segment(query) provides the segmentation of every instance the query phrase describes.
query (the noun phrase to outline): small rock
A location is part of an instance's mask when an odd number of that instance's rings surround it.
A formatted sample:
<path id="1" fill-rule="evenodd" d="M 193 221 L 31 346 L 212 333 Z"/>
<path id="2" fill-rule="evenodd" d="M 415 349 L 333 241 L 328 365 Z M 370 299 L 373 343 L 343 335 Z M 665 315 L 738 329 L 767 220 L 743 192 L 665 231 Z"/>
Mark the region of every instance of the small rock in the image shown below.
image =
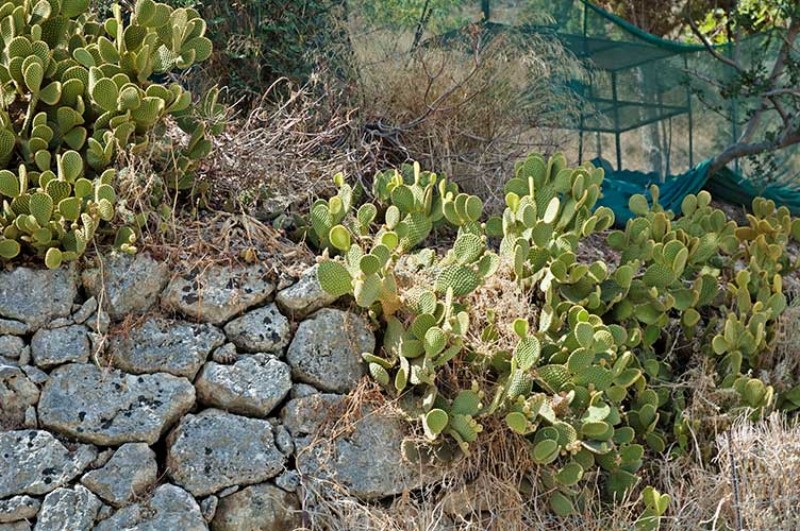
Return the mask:
<path id="1" fill-rule="evenodd" d="M 49 379 L 49 375 L 37 367 L 30 365 L 22 365 L 20 368 L 22 369 L 30 380 L 37 385 L 42 385 L 46 383 Z"/>
<path id="2" fill-rule="evenodd" d="M 40 329 L 34 335 L 31 341 L 31 351 L 34 362 L 39 368 L 48 369 L 69 362 L 75 362 L 84 363 L 88 361 L 90 352 L 90 345 L 87 328 L 81 325 L 73 325 L 61 328 L 51 329 Z"/>
<path id="3" fill-rule="evenodd" d="M 130 443 L 121 446 L 106 465 L 99 469 L 89 472 L 82 477 L 81 482 L 101 498 L 115 507 L 121 507 L 145 492 L 157 481 L 157 466 L 155 453 L 144 443 Z"/>
<path id="4" fill-rule="evenodd" d="M 85 323 L 93 332 L 100 334 L 104 334 L 108 332 L 111 321 L 109 314 L 101 309 L 98 309 L 95 313 L 90 316 Z"/>
<path id="5" fill-rule="evenodd" d="M 349 493 L 361 499 L 370 500 L 399 494 L 406 490 L 412 490 L 422 485 L 425 479 L 424 473 L 419 466 L 411 466 L 402 458 L 401 445 L 405 437 L 404 424 L 401 419 L 364 406 L 358 419 L 353 421 L 351 429 L 333 437 L 329 435 L 297 452 L 297 470 L 307 481 L 320 482 L 320 489 L 332 481 L 346 488 Z"/>
<path id="6" fill-rule="evenodd" d="M 301 319 L 317 310 L 331 305 L 337 298 L 322 290 L 317 279 L 317 273 L 318 265 L 314 265 L 303 273 L 299 281 L 290 287 L 279 292 L 276 297 L 275 301 L 282 311 L 294 319 Z"/>
<path id="7" fill-rule="evenodd" d="M 294 453 L 295 447 L 292 437 L 288 430 L 282 425 L 275 426 L 275 433 L 276 445 L 281 452 L 288 457 Z"/>
<path id="8" fill-rule="evenodd" d="M 292 369 L 292 376 L 323 391 L 346 393 L 354 388 L 364 373 L 364 365 L 361 354 L 365 352 L 373 353 L 375 346 L 375 338 L 366 321 L 356 314 L 328 308 L 319 311 L 301 323 L 288 349 L 286 358 Z"/>
<path id="9" fill-rule="evenodd" d="M 85 270 L 82 274 L 83 285 L 92 296 L 103 302 L 103 306 L 113 320 L 119 320 L 130 314 L 143 313 L 151 307 L 168 281 L 168 267 L 166 263 L 156 261 L 143 252 L 134 256 L 123 254 L 103 258 L 102 267 Z"/>
<path id="10" fill-rule="evenodd" d="M 97 458 L 89 465 L 89 469 L 94 470 L 103 467 L 111 458 L 114 454 L 115 450 L 111 448 L 108 448 L 100 452 L 99 451 Z"/>
<path id="11" fill-rule="evenodd" d="M 213 519 L 216 513 L 217 507 L 220 499 L 216 496 L 211 495 L 207 497 L 200 501 L 200 505 L 201 513 L 204 519 L 209 524 Z"/>
<path id="12" fill-rule="evenodd" d="M 128 506 L 117 511 L 113 515 L 99 523 L 93 531 L 113 531 L 128 530 L 151 531 L 169 530 L 192 531 L 208 531 L 208 527 L 203 518 L 198 504 L 190 494 L 181 488 L 171 484 L 165 484 L 156 488 L 151 498 L 140 503 Z"/>
<path id="13" fill-rule="evenodd" d="M 283 467 L 285 458 L 275 446 L 272 426 L 266 421 L 239 416 L 213 409 L 207 409 L 198 414 L 185 416 L 168 438 L 167 471 L 174 482 L 183 486 L 195 496 L 206 496 L 232 485 L 246 485 L 261 482 L 275 476 Z"/>
<path id="14" fill-rule="evenodd" d="M 42 426 L 84 441 L 106 446 L 118 445 L 128 442 L 143 442 L 154 444 L 166 430 L 171 425 L 192 408 L 195 402 L 195 389 L 188 380 L 163 373 L 134 376 L 116 370 L 102 371 L 93 364 L 68 364 L 54 369 L 43 391 L 39 404 L 39 419 Z"/>
<path id="15" fill-rule="evenodd" d="M 310 385 L 302 383 L 295 383 L 292 387 L 290 394 L 290 398 L 300 398 L 308 396 L 321 392 L 314 387 Z"/>
<path id="16" fill-rule="evenodd" d="M 300 479 L 296 470 L 288 470 L 279 475 L 275 480 L 276 486 L 288 492 L 296 492 L 300 486 Z"/>
<path id="17" fill-rule="evenodd" d="M 216 349 L 212 354 L 212 360 L 217 363 L 226 365 L 234 363 L 238 358 L 236 347 L 233 343 L 227 343 Z"/>
<path id="18" fill-rule="evenodd" d="M 213 531 L 256 530 L 285 531 L 293 531 L 302 525 L 299 500 L 296 495 L 284 491 L 270 484 L 260 484 L 245 488 L 234 494 L 220 500 L 216 513 L 211 525 Z"/>
<path id="19" fill-rule="evenodd" d="M 3 368 L 0 372 L 0 429 L 12 426 L 19 426 L 24 424 L 27 410 L 35 405 L 39 399 L 40 392 L 38 388 L 20 368 L 3 364 Z"/>
<path id="20" fill-rule="evenodd" d="M 30 406 L 25 410 L 24 417 L 24 427 L 31 429 L 36 429 L 38 426 L 38 421 L 36 411 L 34 406 Z"/>
<path id="21" fill-rule="evenodd" d="M 292 385 L 289 366 L 270 355 L 262 353 L 244 357 L 232 365 L 221 365 L 214 362 L 206 363 L 195 383 L 198 399 L 201 403 L 214 407 L 218 407 L 238 414 L 260 417 L 266 417 L 287 395 Z"/>
<path id="22" fill-rule="evenodd" d="M 220 325 L 244 311 L 265 301 L 274 290 L 274 285 L 268 281 L 268 271 L 263 265 L 255 265 L 243 268 L 226 266 L 212 266 L 199 273 L 193 272 L 172 279 L 162 295 L 161 303 L 164 308 L 173 311 L 179 311 L 188 316 L 210 323 Z"/>
<path id="23" fill-rule="evenodd" d="M 20 321 L 14 320 L 4 319 L 0 319 L 0 335 L 15 335 L 19 336 L 24 335 L 28 333 L 28 326 L 24 323 Z"/>
<path id="24" fill-rule="evenodd" d="M 0 271 L 0 318 L 21 322 L 26 326 L 24 334 L 43 327 L 56 318 L 68 316 L 77 293 L 77 270 L 74 262 L 67 266 L 57 269 L 33 269 L 25 267 L 17 267 L 10 271 Z"/>
<path id="25" fill-rule="evenodd" d="M 22 350 L 25 346 L 25 342 L 21 337 L 10 335 L 2 335 L 0 338 L 0 356 L 13 359 L 19 359 Z"/>
<path id="26" fill-rule="evenodd" d="M 285 427 L 295 438 L 316 433 L 324 422 L 339 415 L 344 410 L 344 397 L 340 395 L 319 393 L 309 396 L 290 400 L 281 412 L 283 423 Z"/>
<path id="27" fill-rule="evenodd" d="M 0 432 L 0 499 L 11 496 L 25 494 L 42 495 L 62 486 L 81 473 L 96 456 L 97 451 L 94 447 L 86 445 L 78 445 L 74 451 L 70 451 L 46 431 L 34 430 L 21 430 L 17 431 Z"/>
<path id="28" fill-rule="evenodd" d="M 38 499 L 25 495 L 20 495 L 4 500 L 0 500 L 0 523 L 8 523 L 20 520 L 30 519 L 34 518 L 39 510 L 41 503 Z"/>
<path id="29" fill-rule="evenodd" d="M 58 318 L 51 321 L 47 326 L 48 329 L 56 329 L 75 324 L 70 318 L 66 317 Z"/>
<path id="30" fill-rule="evenodd" d="M 74 489 L 60 488 L 53 491 L 46 496 L 39 512 L 34 531 L 87 531 L 92 529 L 95 518 L 102 504 L 98 498 L 82 485 L 76 485 Z"/>
<path id="31" fill-rule="evenodd" d="M 164 372 L 193 379 L 211 351 L 224 343 L 225 337 L 221 331 L 212 325 L 169 320 L 156 317 L 152 317 L 128 331 L 119 333 L 110 341 L 109 350 L 114 366 L 125 371 L 136 374 Z"/>
<path id="32" fill-rule="evenodd" d="M 30 345 L 26 345 L 21 351 L 18 360 L 17 360 L 20 366 L 26 365 L 30 365 L 32 361 L 31 353 L 31 349 Z"/>
<path id="33" fill-rule="evenodd" d="M 89 319 L 94 312 L 98 309 L 98 303 L 96 297 L 92 296 L 86 300 L 72 316 L 73 321 L 78 324 L 82 324 Z"/>
<path id="34" fill-rule="evenodd" d="M 241 487 L 237 485 L 236 485 L 229 487 L 222 490 L 218 493 L 218 498 L 223 498 L 232 494 L 239 491 Z"/>
<path id="35" fill-rule="evenodd" d="M 243 316 L 228 323 L 224 329 L 229 339 L 239 348 L 248 352 L 265 352 L 281 354 L 290 339 L 290 326 L 288 320 L 279 312 L 275 303 L 268 306 L 251 311 Z"/>

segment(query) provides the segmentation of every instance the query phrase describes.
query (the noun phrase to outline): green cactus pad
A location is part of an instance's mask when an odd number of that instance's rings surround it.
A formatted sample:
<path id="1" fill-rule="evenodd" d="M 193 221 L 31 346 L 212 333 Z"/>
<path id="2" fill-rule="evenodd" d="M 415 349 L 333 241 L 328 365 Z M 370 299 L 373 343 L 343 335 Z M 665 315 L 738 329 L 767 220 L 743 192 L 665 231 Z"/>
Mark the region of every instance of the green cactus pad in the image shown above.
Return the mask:
<path id="1" fill-rule="evenodd" d="M 328 260 L 320 263 L 317 272 L 317 277 L 320 285 L 325 292 L 334 296 L 341 296 L 352 292 L 351 278 L 349 273 L 345 267 L 338 262 Z"/>
<path id="2" fill-rule="evenodd" d="M 470 293 L 476 289 L 480 284 L 480 280 L 477 274 L 471 269 L 465 266 L 459 265 L 453 265 L 445 268 L 440 272 L 436 280 L 435 287 L 436 291 L 441 292 L 445 292 L 451 287 L 453 291 L 453 295 L 458 296 L 462 296 Z"/>

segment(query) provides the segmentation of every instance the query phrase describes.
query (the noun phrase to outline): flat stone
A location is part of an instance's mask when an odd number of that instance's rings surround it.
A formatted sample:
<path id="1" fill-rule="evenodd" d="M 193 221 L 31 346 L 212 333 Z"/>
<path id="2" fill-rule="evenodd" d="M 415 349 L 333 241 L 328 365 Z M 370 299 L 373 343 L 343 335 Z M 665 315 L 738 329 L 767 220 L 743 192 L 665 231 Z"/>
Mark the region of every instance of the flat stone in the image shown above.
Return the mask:
<path id="1" fill-rule="evenodd" d="M 165 309 L 182 312 L 184 315 L 217 325 L 222 324 L 244 311 L 265 301 L 274 290 L 274 285 L 268 281 L 268 269 L 260 264 L 247 267 L 211 266 L 200 272 L 192 272 L 172 279 L 162 295 L 161 304 Z"/>
<path id="2" fill-rule="evenodd" d="M 243 316 L 228 323 L 224 328 L 229 340 L 242 350 L 249 352 L 264 352 L 281 354 L 285 346 L 289 343 L 291 331 L 289 321 L 279 311 L 275 303 L 268 306 L 251 311 Z"/>
<path id="3" fill-rule="evenodd" d="M 260 484 L 245 488 L 240 491 L 220 500 L 210 528 L 214 531 L 261 530 L 277 531 L 292 531 L 302 527 L 302 523 L 299 500 L 296 495 L 284 491 L 270 484 Z"/>
<path id="4" fill-rule="evenodd" d="M 401 418 L 364 406 L 358 419 L 353 421 L 352 429 L 334 435 L 325 430 L 318 439 L 296 439 L 297 444 L 306 444 L 297 450 L 297 470 L 305 480 L 319 483 L 321 489 L 332 482 L 344 486 L 351 495 L 367 500 L 371 500 L 399 494 L 406 490 L 418 488 L 424 481 L 424 475 L 418 466 L 412 466 L 402 458 L 401 446 L 405 436 L 404 423 Z M 314 396 L 299 400 L 310 402 L 305 407 L 313 407 Z M 304 404 L 295 404 L 294 408 L 301 409 Z M 286 428 L 293 429 L 288 422 Z"/>
<path id="5" fill-rule="evenodd" d="M 81 481 L 84 485 L 101 498 L 115 507 L 121 507 L 140 496 L 156 483 L 158 473 L 155 453 L 146 443 L 131 443 L 122 445 L 102 468 L 90 471 L 82 477 Z"/>
<path id="6" fill-rule="evenodd" d="M 153 445 L 167 429 L 195 404 L 195 389 L 187 379 L 161 373 L 135 376 L 116 370 L 102 371 L 93 364 L 69 364 L 55 369 L 43 390 L 39 404 L 39 419 L 42 426 L 84 441 L 106 446 L 112 446 L 130 442 L 144 442 Z"/>
<path id="7" fill-rule="evenodd" d="M 122 530 L 153 531 L 179 530 L 184 531 L 207 531 L 208 527 L 203 518 L 198 504 L 190 494 L 181 488 L 171 484 L 165 484 L 156 488 L 151 498 L 140 503 L 128 506 L 119 510 L 111 516 L 101 522 L 95 527 L 93 531 L 118 531 Z"/>
<path id="8" fill-rule="evenodd" d="M 0 356 L 13 359 L 18 359 L 20 356 L 25 344 L 24 340 L 20 337 L 12 335 L 2 335 L 0 338 Z"/>
<path id="9" fill-rule="evenodd" d="M 316 264 L 304 272 L 297 283 L 279 292 L 274 300 L 282 311 L 294 319 L 301 319 L 317 310 L 331 305 L 338 298 L 327 293 L 320 286 L 317 277 L 318 266 Z"/>
<path id="10" fill-rule="evenodd" d="M 77 476 L 95 459 L 97 452 L 94 447 L 86 445 L 78 445 L 74 451 L 69 450 L 46 431 L 34 430 L 21 430 L 17 431 L 0 432 L 0 499 L 11 496 L 26 494 L 35 495 L 42 495 L 62 486 Z"/>
<path id="11" fill-rule="evenodd" d="M 152 317 L 128 331 L 120 331 L 110 340 L 109 351 L 114 366 L 127 372 L 138 374 L 162 372 L 193 379 L 209 355 L 211 351 L 225 342 L 225 337 L 221 330 L 211 325 L 190 323 L 185 321 L 177 321 L 156 317 Z"/>
<path id="12" fill-rule="evenodd" d="M 69 362 L 77 362 L 84 363 L 88 361 L 90 353 L 89 330 L 83 325 L 73 325 L 61 328 L 49 329 L 40 329 L 34 335 L 31 341 L 31 352 L 34 363 L 40 368 L 47 369 Z"/>
<path id="13" fill-rule="evenodd" d="M 37 367 L 30 365 L 21 365 L 20 367 L 25 373 L 30 380 L 34 383 L 38 385 L 43 385 L 49 379 L 49 375 Z"/>
<path id="14" fill-rule="evenodd" d="M 274 480 L 276 485 L 283 490 L 290 492 L 297 492 L 300 486 L 300 479 L 296 470 L 286 470 Z"/>
<path id="15" fill-rule="evenodd" d="M 24 323 L 20 321 L 14 320 L 4 319 L 0 319 L 0 335 L 25 335 L 28 331 L 28 326 Z"/>
<path id="16" fill-rule="evenodd" d="M 0 318 L 25 323 L 27 333 L 44 326 L 56 318 L 68 316 L 77 293 L 77 270 L 74 263 L 70 263 L 68 266 L 53 270 L 18 267 L 10 271 L 0 271 Z"/>
<path id="17" fill-rule="evenodd" d="M 87 531 L 92 529 L 95 518 L 102 504 L 97 497 L 82 485 L 76 485 L 73 489 L 61 488 L 54 490 L 45 497 L 38 515 L 34 531 Z"/>
<path id="18" fill-rule="evenodd" d="M 156 261 L 144 252 L 133 256 L 125 254 L 113 255 L 103 258 L 102 267 L 85 270 L 82 274 L 82 281 L 89 294 L 102 302 L 105 309 L 113 320 L 120 320 L 129 314 L 144 313 L 157 301 L 158 295 L 168 282 L 168 267 L 166 263 Z"/>
<path id="19" fill-rule="evenodd" d="M 21 495 L 0 501 L 0 523 L 9 523 L 21 520 L 30 519 L 35 517 L 41 505 L 41 501 L 26 495 Z"/>
<path id="20" fill-rule="evenodd" d="M 356 314 L 339 310 L 326 308 L 318 311 L 305 321 L 301 322 L 286 354 L 286 358 L 292 369 L 293 378 L 312 385 L 321 390 L 339 393 L 346 393 L 354 388 L 364 373 L 364 365 L 361 355 L 365 352 L 373 353 L 375 346 L 375 338 L 366 321 Z"/>
<path id="21" fill-rule="evenodd" d="M 90 297 L 73 313 L 72 318 L 75 323 L 80 324 L 84 323 L 98 309 L 98 303 L 95 296 Z"/>
<path id="22" fill-rule="evenodd" d="M 0 373 L 0 429 L 7 429 L 23 425 L 26 411 L 38 402 L 40 393 L 38 388 L 19 367 L 4 365 Z"/>
<path id="23" fill-rule="evenodd" d="M 238 354 L 236 347 L 233 343 L 227 343 L 213 351 L 212 356 L 212 360 L 217 363 L 226 365 L 234 363 L 238 358 Z"/>
<path id="24" fill-rule="evenodd" d="M 267 421 L 239 416 L 214 409 L 207 409 L 196 415 L 186 415 L 168 437 L 167 472 L 174 482 L 184 487 L 195 496 L 200 497 L 215 493 L 231 485 L 247 485 L 262 482 L 277 475 L 283 468 L 285 457 L 276 447 L 272 427 Z"/>
<path id="25" fill-rule="evenodd" d="M 206 405 L 249 416 L 266 417 L 287 395 L 292 386 L 290 370 L 288 366 L 273 356 L 265 354 L 257 354 L 244 357 L 231 365 L 223 365 L 213 362 L 206 363 L 195 383 L 198 401 Z"/>

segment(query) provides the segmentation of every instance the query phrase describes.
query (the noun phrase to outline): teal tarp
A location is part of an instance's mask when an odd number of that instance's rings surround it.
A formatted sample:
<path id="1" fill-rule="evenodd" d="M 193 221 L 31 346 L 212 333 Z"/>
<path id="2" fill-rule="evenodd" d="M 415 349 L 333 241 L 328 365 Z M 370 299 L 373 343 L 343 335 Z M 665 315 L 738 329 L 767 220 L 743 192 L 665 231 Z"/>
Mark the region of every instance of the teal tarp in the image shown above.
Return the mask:
<path id="1" fill-rule="evenodd" d="M 682 201 L 688 194 L 696 194 L 705 187 L 716 198 L 735 204 L 739 204 L 749 208 L 754 198 L 760 196 L 774 201 L 780 206 L 786 206 L 795 215 L 800 215 L 800 191 L 782 185 L 769 185 L 763 188 L 758 188 L 750 181 L 727 168 L 719 171 L 709 178 L 709 171 L 711 160 L 706 160 L 683 174 L 669 176 L 661 183 L 657 174 L 626 170 L 616 171 L 603 159 L 591 161 L 606 171 L 602 189 L 603 194 L 597 205 L 611 208 L 615 214 L 617 226 L 621 227 L 635 215 L 628 209 L 628 201 L 633 194 L 644 194 L 651 202 L 650 185 L 655 184 L 659 186 L 659 202 L 663 208 L 679 213 Z"/>

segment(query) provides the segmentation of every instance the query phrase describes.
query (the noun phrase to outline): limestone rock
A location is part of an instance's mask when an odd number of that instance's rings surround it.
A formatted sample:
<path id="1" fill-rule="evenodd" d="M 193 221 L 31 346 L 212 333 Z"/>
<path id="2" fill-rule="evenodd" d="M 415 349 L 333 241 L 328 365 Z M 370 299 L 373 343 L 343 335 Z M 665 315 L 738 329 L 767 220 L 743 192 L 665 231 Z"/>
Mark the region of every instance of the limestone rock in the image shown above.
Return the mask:
<path id="1" fill-rule="evenodd" d="M 265 354 L 257 354 L 243 357 L 232 365 L 223 365 L 213 362 L 207 363 L 203 368 L 195 384 L 199 401 L 204 404 L 244 415 L 266 417 L 287 395 L 292 385 L 289 367 L 273 356 Z"/>
<path id="2" fill-rule="evenodd" d="M 102 504 L 98 498 L 82 485 L 76 485 L 74 489 L 60 488 L 53 491 L 46 496 L 40 510 L 34 531 L 87 531 L 92 529 L 95 518 Z"/>
<path id="3" fill-rule="evenodd" d="M 31 341 L 31 353 L 35 364 L 40 368 L 47 369 L 68 362 L 79 362 L 84 363 L 88 361 L 90 353 L 90 346 L 87 328 L 81 325 L 73 325 L 61 328 L 49 329 L 40 329 L 34 335 Z"/>
<path id="4" fill-rule="evenodd" d="M 90 297 L 73 313 L 72 318 L 75 323 L 82 324 L 94 314 L 98 307 L 98 303 L 95 296 Z"/>
<path id="5" fill-rule="evenodd" d="M 18 359 L 25 345 L 24 340 L 20 337 L 12 335 L 0 335 L 0 357 L 4 357 L 12 359 Z"/>
<path id="6" fill-rule="evenodd" d="M 19 521 L 11 523 L 0 523 L 0 531 L 31 531 L 31 525 L 26 521 Z"/>
<path id="7" fill-rule="evenodd" d="M 168 267 L 166 263 L 156 261 L 146 254 L 142 253 L 131 256 L 126 254 L 114 255 L 104 258 L 102 267 L 86 270 L 82 273 L 82 283 L 90 294 L 103 302 L 103 306 L 113 320 L 119 320 L 132 313 L 143 313 L 151 307 L 168 281 Z"/>
<path id="8" fill-rule="evenodd" d="M 247 485 L 264 481 L 278 474 L 283 466 L 285 458 L 276 447 L 272 427 L 267 421 L 239 416 L 214 409 L 207 409 L 196 415 L 186 415 L 168 438 L 167 470 L 174 483 L 181 485 L 194 495 L 199 497 L 212 494 L 232 485 Z"/>
<path id="9" fill-rule="evenodd" d="M 112 338 L 109 347 L 109 352 L 115 366 L 127 372 L 136 374 L 164 372 L 193 379 L 213 349 L 224 343 L 225 337 L 218 328 L 207 324 L 195 324 L 183 321 L 175 321 L 151 316 L 141 324 L 128 331 L 119 333 Z"/>
<path id="10" fill-rule="evenodd" d="M 375 338 L 366 321 L 361 317 L 352 313 L 334 309 L 322 309 L 301 323 L 288 349 L 286 357 L 295 378 L 312 385 L 321 390 L 340 393 L 346 393 L 355 387 L 364 372 L 364 364 L 360 355 L 364 352 L 373 352 L 375 347 Z"/>
<path id="11" fill-rule="evenodd" d="M 20 321 L 14 320 L 4 319 L 0 319 L 0 335 L 15 335 L 19 336 L 24 335 L 28 332 L 28 326 L 24 323 Z"/>
<path id="12" fill-rule="evenodd" d="M 212 495 L 205 498 L 200 502 L 200 507 L 203 518 L 208 524 L 212 521 L 216 513 L 217 508 L 219 500 L 217 496 Z"/>
<path id="13" fill-rule="evenodd" d="M 314 265 L 304 272 L 297 283 L 279 292 L 274 300 L 283 312 L 295 319 L 301 319 L 317 310 L 330 305 L 336 301 L 337 297 L 330 295 L 320 287 L 317 277 L 318 265 Z"/>
<path id="14" fill-rule="evenodd" d="M 89 472 L 82 477 L 81 482 L 101 498 L 115 507 L 120 507 L 147 491 L 157 480 L 157 466 L 155 453 L 144 443 L 130 443 L 122 445 L 102 468 Z"/>
<path id="15" fill-rule="evenodd" d="M 233 343 L 227 343 L 214 350 L 212 354 L 212 360 L 217 363 L 227 365 L 234 363 L 238 358 L 236 347 Z"/>
<path id="16" fill-rule="evenodd" d="M 268 306 L 251 311 L 243 316 L 228 323 L 225 327 L 225 332 L 230 340 L 239 348 L 248 352 L 265 352 L 281 354 L 290 339 L 290 326 L 288 320 L 279 311 L 275 303 Z"/>
<path id="17" fill-rule="evenodd" d="M 297 470 L 308 481 L 320 481 L 323 486 L 332 481 L 345 487 L 351 495 L 368 500 L 399 494 L 407 489 L 412 490 L 420 486 L 424 479 L 419 467 L 410 465 L 402 458 L 401 445 L 405 435 L 403 422 L 400 418 L 364 406 L 358 419 L 354 421 L 353 430 L 344 432 L 333 439 L 321 439 L 297 451 Z M 297 442 L 310 442 L 306 439 Z"/>
<path id="18" fill-rule="evenodd" d="M 27 333 L 44 326 L 54 319 L 68 316 L 77 292 L 77 272 L 74 262 L 68 266 L 52 270 L 17 267 L 11 271 L 0 271 L 0 318 L 24 323 Z"/>
<path id="19" fill-rule="evenodd" d="M 268 281 L 268 271 L 263 265 L 255 265 L 244 268 L 234 268 L 227 266 L 212 266 L 200 272 L 192 272 L 172 279 L 162 295 L 161 304 L 166 310 L 179 311 L 188 316 L 217 325 L 222 324 L 244 311 L 265 301 L 274 289 L 274 285 Z"/>
<path id="20" fill-rule="evenodd" d="M 220 500 L 216 513 L 211 525 L 212 531 L 234 531 L 238 530 L 263 531 L 293 531 L 302 525 L 299 501 L 296 495 L 284 491 L 270 484 L 259 484 L 244 489 Z"/>
<path id="21" fill-rule="evenodd" d="M 290 400 L 282 410 L 283 425 L 295 438 L 316 433 L 324 422 L 339 415 L 344 410 L 344 398 L 340 395 L 319 393 Z"/>
<path id="22" fill-rule="evenodd" d="M 195 389 L 188 380 L 163 373 L 134 376 L 117 370 L 103 371 L 91 364 L 69 364 L 55 369 L 43 390 L 39 404 L 39 419 L 42 426 L 81 440 L 107 446 L 117 445 L 128 442 L 143 442 L 154 444 L 167 429 L 195 404 Z"/>
<path id="23" fill-rule="evenodd" d="M 23 425 L 27 409 L 37 403 L 40 393 L 38 388 L 20 368 L 0 364 L 0 429 Z"/>
<path id="24" fill-rule="evenodd" d="M 207 531 L 208 527 L 203 518 L 198 504 L 190 494 L 181 488 L 171 484 L 165 484 L 156 488 L 151 498 L 138 504 L 128 506 L 119 510 L 115 514 L 99 523 L 93 531 L 115 531 L 126 530 L 147 531 L 177 530 L 184 531 Z"/>
<path id="25" fill-rule="evenodd" d="M 40 500 L 26 495 L 20 495 L 4 500 L 0 500 L 0 523 L 8 523 L 28 519 L 35 517 L 41 505 Z"/>
<path id="26" fill-rule="evenodd" d="M 25 494 L 42 495 L 62 486 L 81 473 L 96 456 L 97 451 L 93 446 L 79 445 L 74 451 L 70 451 L 46 431 L 32 430 L 20 430 L 17 431 L 0 432 L 0 499 L 11 496 Z"/>

